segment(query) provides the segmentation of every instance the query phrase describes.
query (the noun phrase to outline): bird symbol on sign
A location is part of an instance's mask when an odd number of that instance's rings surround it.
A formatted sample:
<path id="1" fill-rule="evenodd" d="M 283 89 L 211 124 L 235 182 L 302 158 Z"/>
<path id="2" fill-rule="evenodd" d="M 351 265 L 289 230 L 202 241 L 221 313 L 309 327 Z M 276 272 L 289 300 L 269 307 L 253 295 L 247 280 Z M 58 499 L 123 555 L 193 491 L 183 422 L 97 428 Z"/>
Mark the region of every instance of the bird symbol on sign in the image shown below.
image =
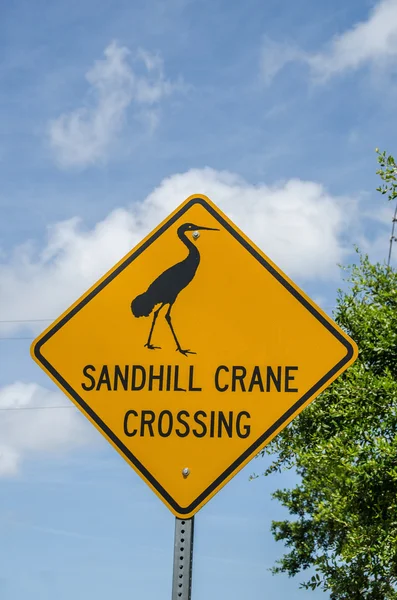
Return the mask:
<path id="1" fill-rule="evenodd" d="M 186 235 L 187 232 L 193 231 L 193 238 L 196 239 L 199 237 L 198 231 L 204 230 L 211 231 L 219 231 L 218 229 L 207 227 L 199 226 L 192 223 L 185 223 L 178 228 L 177 233 L 178 237 L 187 248 L 189 252 L 187 257 L 183 260 L 172 266 L 159 275 L 150 285 L 146 291 L 135 298 L 131 303 L 131 308 L 132 312 L 135 317 L 148 317 L 156 306 L 160 304 L 153 313 L 153 317 L 147 342 L 144 346 L 151 350 L 162 349 L 152 344 L 152 337 L 158 315 L 164 306 L 168 305 L 165 317 L 177 346 L 176 350 L 185 356 L 196 353 L 188 349 L 183 349 L 180 344 L 173 326 L 171 316 L 171 310 L 180 292 L 193 280 L 200 262 L 200 254 L 196 246 Z"/>

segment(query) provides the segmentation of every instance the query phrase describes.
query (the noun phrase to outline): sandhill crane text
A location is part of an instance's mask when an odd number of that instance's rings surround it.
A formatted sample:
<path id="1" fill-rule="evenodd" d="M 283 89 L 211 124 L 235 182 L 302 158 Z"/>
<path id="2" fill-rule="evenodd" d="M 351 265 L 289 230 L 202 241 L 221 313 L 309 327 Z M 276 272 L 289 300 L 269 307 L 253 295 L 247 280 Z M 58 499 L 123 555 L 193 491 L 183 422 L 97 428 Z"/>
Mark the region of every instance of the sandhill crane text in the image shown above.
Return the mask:
<path id="1" fill-rule="evenodd" d="M 115 391 L 138 392 L 142 391 L 157 392 L 199 392 L 206 391 L 197 378 L 194 365 L 183 367 L 176 365 L 152 365 L 148 366 L 136 365 L 103 365 L 99 366 L 87 365 L 82 370 L 83 380 L 81 384 L 82 389 L 87 392 L 98 391 Z M 288 393 L 299 392 L 295 379 L 298 374 L 298 366 L 254 366 L 249 368 L 241 365 L 221 365 L 216 368 L 212 379 L 213 389 L 220 393 L 229 392 L 271 392 Z"/>

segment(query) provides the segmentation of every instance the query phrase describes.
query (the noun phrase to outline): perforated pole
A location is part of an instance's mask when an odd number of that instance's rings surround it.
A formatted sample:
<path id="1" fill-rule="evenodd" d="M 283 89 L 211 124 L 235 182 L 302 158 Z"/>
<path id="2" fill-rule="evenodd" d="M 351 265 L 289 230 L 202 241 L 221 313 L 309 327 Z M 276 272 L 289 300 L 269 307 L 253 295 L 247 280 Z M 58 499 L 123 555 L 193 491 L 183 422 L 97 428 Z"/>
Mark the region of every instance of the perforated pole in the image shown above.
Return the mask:
<path id="1" fill-rule="evenodd" d="M 192 569 L 193 553 L 194 521 L 194 517 L 187 519 L 183 519 L 175 518 L 174 556 L 173 573 L 172 600 L 191 600 Z"/>

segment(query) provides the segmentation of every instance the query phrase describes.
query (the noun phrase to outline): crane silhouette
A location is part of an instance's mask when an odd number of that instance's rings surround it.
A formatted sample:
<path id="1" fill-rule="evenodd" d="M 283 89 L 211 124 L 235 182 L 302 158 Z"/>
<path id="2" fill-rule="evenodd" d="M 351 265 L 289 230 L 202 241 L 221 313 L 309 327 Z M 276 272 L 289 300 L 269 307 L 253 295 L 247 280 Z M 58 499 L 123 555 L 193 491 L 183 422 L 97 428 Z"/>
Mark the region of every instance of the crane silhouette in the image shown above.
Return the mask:
<path id="1" fill-rule="evenodd" d="M 190 231 L 195 232 L 201 230 L 218 231 L 218 229 L 207 227 L 199 226 L 192 223 L 185 223 L 178 228 L 177 233 L 178 237 L 187 248 L 189 252 L 187 257 L 169 268 L 159 275 L 151 284 L 145 292 L 137 296 L 131 303 L 131 308 L 132 312 L 135 317 L 148 317 L 156 306 L 160 305 L 154 312 L 148 339 L 145 347 L 151 350 L 160 349 L 160 347 L 152 345 L 152 337 L 158 315 L 164 306 L 168 305 L 165 317 L 177 346 L 176 350 L 185 356 L 196 353 L 188 349 L 182 349 L 173 326 L 171 316 L 171 310 L 180 292 L 193 280 L 200 262 L 200 254 L 196 246 L 185 234 Z"/>

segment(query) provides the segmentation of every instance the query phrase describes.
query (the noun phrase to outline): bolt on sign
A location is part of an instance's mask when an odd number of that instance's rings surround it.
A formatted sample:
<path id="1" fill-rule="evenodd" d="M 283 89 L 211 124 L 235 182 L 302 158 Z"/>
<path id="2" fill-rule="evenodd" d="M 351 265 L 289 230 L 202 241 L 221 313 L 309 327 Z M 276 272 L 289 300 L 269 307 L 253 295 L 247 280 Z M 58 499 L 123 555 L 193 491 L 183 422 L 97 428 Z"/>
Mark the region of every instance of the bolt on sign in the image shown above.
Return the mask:
<path id="1" fill-rule="evenodd" d="M 355 361 L 357 354 L 356 344 L 205 196 L 195 195 L 188 199 L 81 297 L 33 342 L 31 352 L 33 358 L 164 502 L 178 518 L 188 518 L 192 516 L 322 391 Z"/>

